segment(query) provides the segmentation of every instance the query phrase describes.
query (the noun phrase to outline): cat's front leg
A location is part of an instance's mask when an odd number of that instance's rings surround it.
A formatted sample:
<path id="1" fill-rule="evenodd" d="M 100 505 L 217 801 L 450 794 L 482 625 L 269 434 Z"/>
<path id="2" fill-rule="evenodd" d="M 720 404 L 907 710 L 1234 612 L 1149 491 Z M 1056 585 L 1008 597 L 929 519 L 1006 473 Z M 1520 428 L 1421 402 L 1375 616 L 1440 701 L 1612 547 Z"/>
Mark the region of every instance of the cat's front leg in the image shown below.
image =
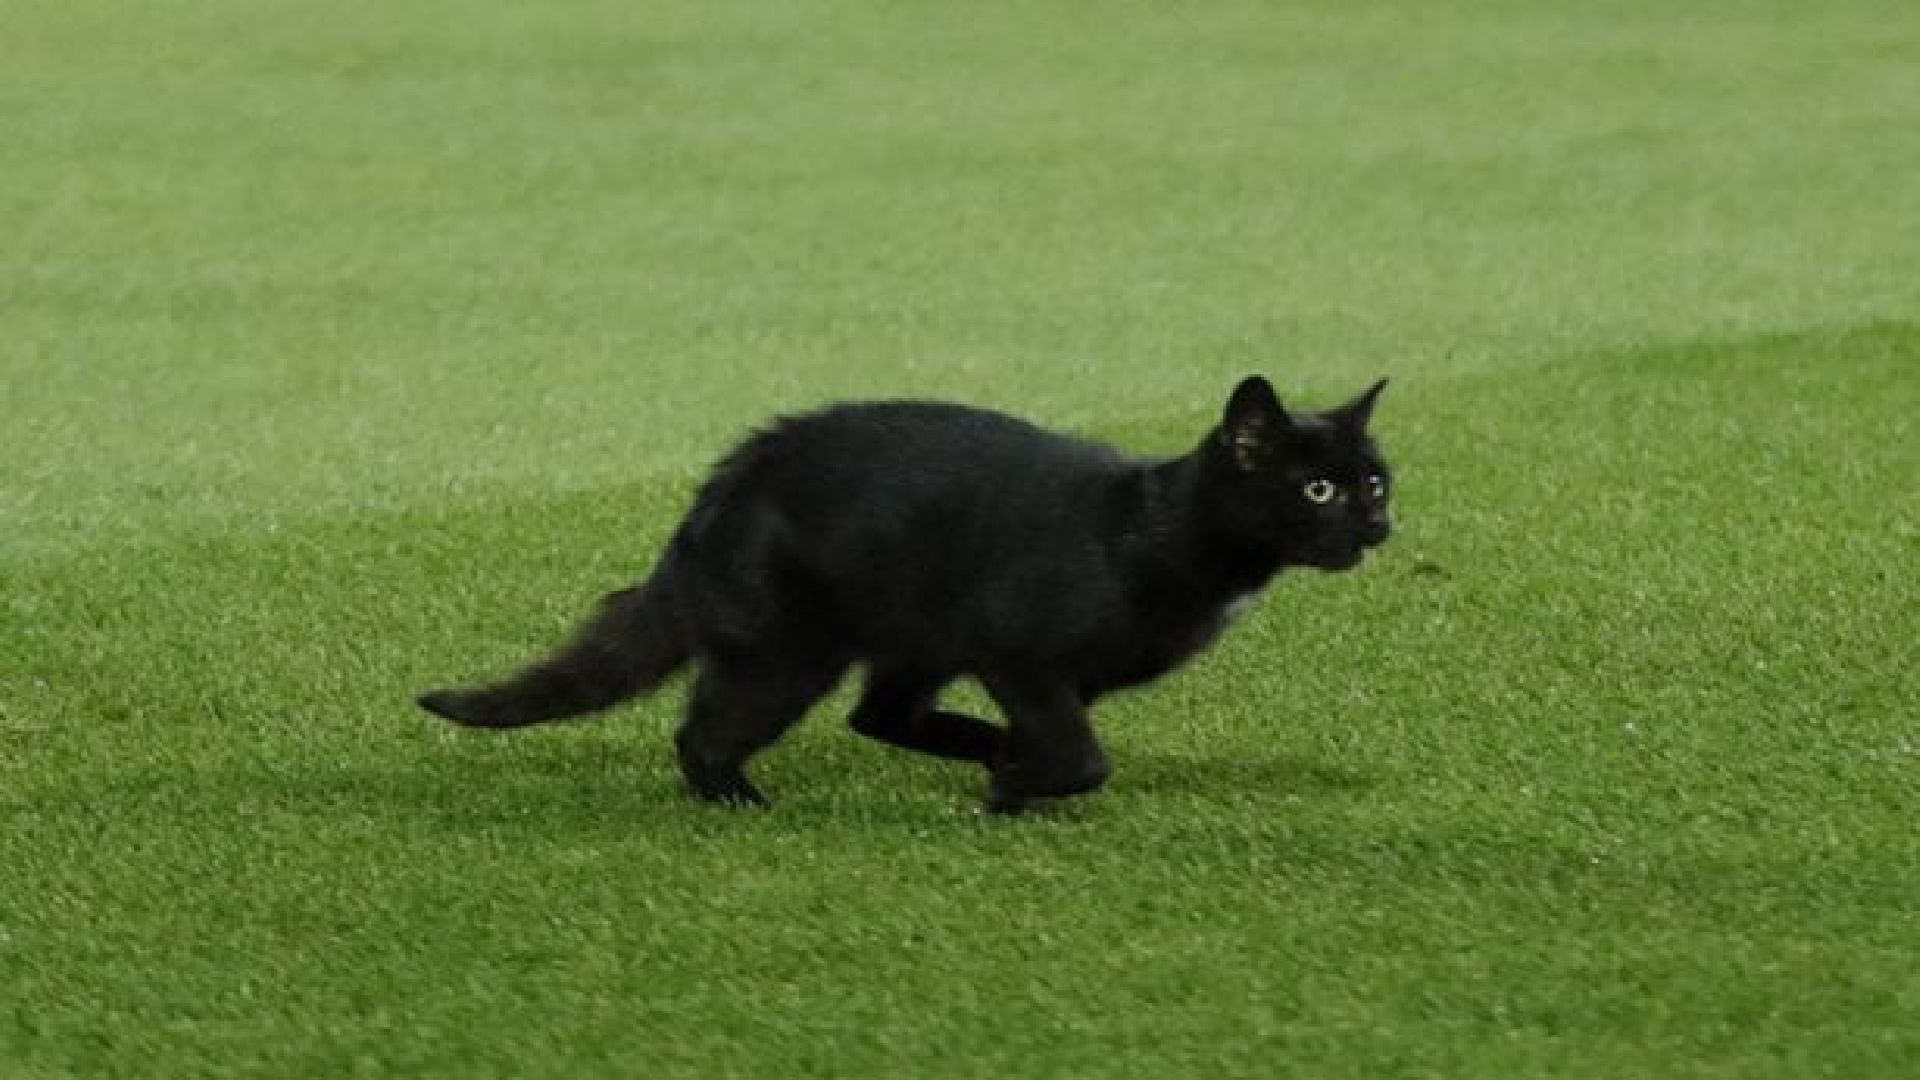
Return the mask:
<path id="1" fill-rule="evenodd" d="M 1035 800 L 1080 795 L 1096 790 L 1105 783 L 1111 771 L 1110 763 L 1094 732 L 1084 703 L 1069 681 L 1055 677 L 1000 673 L 982 676 L 982 681 L 1010 722 L 1003 755 L 994 766 L 985 806 L 991 813 L 1018 814 L 1029 808 Z"/>

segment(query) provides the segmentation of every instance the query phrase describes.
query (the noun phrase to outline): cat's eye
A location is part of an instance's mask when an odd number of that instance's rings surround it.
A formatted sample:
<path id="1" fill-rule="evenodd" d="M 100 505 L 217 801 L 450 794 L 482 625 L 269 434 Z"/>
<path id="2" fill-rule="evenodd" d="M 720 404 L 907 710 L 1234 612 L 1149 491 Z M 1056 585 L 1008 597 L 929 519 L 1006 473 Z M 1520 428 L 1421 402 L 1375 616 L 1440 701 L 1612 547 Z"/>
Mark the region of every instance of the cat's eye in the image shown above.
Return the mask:
<path id="1" fill-rule="evenodd" d="M 1334 498 L 1337 490 L 1334 484 L 1324 479 L 1316 479 L 1306 484 L 1302 489 L 1304 497 L 1310 502 L 1323 505 L 1331 502 Z"/>
<path id="2" fill-rule="evenodd" d="M 1367 477 L 1368 490 L 1373 498 L 1378 499 L 1385 497 L 1387 487 L 1385 478 L 1376 474 Z"/>

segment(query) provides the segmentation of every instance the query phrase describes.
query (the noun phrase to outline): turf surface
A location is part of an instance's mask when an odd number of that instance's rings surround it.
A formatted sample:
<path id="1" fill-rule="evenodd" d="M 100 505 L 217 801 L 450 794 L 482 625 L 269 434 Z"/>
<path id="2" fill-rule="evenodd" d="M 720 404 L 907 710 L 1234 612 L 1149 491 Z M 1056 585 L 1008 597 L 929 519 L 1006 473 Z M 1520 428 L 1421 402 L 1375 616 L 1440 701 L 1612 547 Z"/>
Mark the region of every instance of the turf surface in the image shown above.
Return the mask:
<path id="1" fill-rule="evenodd" d="M 25 2 L 0 11 L 0 394 L 0 1075 L 1911 1076 L 1920 1065 L 1920 681 L 1913 644 L 1919 597 L 1920 25 L 1898 4 L 1095 5 L 180 3 Z M 1152 453 L 1182 450 L 1247 370 L 1313 404 L 1395 376 L 1377 422 L 1399 469 L 1399 538 L 1357 575 L 1290 577 L 1203 662 L 1102 712 L 1118 772 L 1108 793 L 1035 821 L 976 820 L 977 777 L 852 739 L 829 705 L 760 766 L 773 813 L 716 813 L 681 801 L 666 752 L 676 693 L 598 723 L 489 739 L 444 730 L 406 705 L 420 686 L 495 671 L 549 644 L 599 592 L 645 570 L 707 460 L 767 413 L 852 395 L 963 397 Z"/>

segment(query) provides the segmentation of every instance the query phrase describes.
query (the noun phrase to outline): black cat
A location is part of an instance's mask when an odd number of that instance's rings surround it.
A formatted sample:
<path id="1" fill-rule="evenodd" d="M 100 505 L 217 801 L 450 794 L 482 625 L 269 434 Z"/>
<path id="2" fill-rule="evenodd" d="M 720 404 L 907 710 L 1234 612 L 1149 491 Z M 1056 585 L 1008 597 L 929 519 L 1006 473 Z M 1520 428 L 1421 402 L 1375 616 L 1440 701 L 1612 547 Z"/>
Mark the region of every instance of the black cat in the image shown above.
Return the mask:
<path id="1" fill-rule="evenodd" d="M 465 726 L 510 728 L 590 713 L 657 686 L 691 660 L 699 669 L 675 743 L 690 790 L 708 801 L 765 803 L 742 769 L 858 663 L 865 665 L 865 689 L 849 720 L 856 732 L 899 747 L 989 767 L 988 809 L 1016 813 L 1034 799 L 1082 794 L 1102 785 L 1111 770 L 1087 714 L 1100 694 L 1155 679 L 1212 642 L 1239 605 L 1288 565 L 1347 571 L 1388 537 L 1389 470 L 1365 430 L 1384 379 L 1347 405 L 1319 414 L 1290 414 L 1257 375 L 1235 388 L 1220 424 L 1187 456 L 1145 464 L 994 412 L 947 404 L 902 402 L 841 405 L 778 422 L 738 447 L 716 467 L 648 580 L 605 597 L 597 614 L 555 655 L 493 686 L 423 694 L 422 707 Z M 937 708 L 940 688 L 963 675 L 978 680 L 1006 714 L 1006 728 Z"/>

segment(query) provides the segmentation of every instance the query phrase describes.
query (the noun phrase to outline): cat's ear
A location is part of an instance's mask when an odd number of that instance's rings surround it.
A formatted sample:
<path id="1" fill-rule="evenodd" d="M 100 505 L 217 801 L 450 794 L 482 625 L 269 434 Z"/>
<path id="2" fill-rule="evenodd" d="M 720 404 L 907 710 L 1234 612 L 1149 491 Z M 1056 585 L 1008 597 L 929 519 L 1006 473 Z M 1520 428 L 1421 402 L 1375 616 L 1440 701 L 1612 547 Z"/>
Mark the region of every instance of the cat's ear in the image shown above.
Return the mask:
<path id="1" fill-rule="evenodd" d="M 1352 401 L 1334 410 L 1334 414 L 1343 423 L 1355 432 L 1364 432 L 1367 427 L 1379 396 L 1389 382 L 1383 377 Z"/>
<path id="2" fill-rule="evenodd" d="M 1221 429 L 1221 440 L 1236 468 L 1249 472 L 1275 459 L 1283 432 L 1291 425 L 1291 420 L 1266 378 L 1256 375 L 1248 377 L 1239 383 L 1227 404 Z"/>

